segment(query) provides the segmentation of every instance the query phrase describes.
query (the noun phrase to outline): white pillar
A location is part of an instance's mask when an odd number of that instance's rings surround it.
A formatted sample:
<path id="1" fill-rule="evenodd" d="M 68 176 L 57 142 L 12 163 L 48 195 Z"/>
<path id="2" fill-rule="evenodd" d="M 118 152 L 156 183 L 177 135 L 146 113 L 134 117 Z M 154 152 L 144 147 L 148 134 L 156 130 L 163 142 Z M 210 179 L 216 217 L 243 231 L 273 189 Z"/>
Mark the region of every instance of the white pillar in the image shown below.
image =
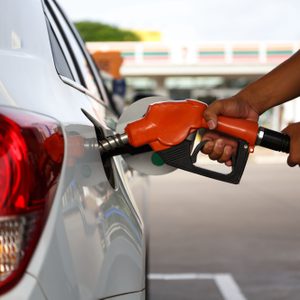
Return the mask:
<path id="1" fill-rule="evenodd" d="M 272 109 L 272 120 L 271 125 L 273 130 L 280 131 L 281 128 L 279 128 L 280 126 L 279 122 L 280 116 L 280 111 L 279 106 L 277 106 Z"/>
<path id="2" fill-rule="evenodd" d="M 156 81 L 156 85 L 155 94 L 159 95 L 160 96 L 164 96 L 169 97 L 169 93 L 165 85 L 165 77 L 155 77 L 154 80 Z"/>
<path id="3" fill-rule="evenodd" d="M 265 42 L 260 42 L 259 47 L 259 61 L 261 64 L 265 64 L 267 61 L 267 47 Z"/>
<path id="4" fill-rule="evenodd" d="M 226 43 L 225 46 L 225 60 L 226 64 L 232 64 L 233 62 L 233 47 L 232 43 Z"/>

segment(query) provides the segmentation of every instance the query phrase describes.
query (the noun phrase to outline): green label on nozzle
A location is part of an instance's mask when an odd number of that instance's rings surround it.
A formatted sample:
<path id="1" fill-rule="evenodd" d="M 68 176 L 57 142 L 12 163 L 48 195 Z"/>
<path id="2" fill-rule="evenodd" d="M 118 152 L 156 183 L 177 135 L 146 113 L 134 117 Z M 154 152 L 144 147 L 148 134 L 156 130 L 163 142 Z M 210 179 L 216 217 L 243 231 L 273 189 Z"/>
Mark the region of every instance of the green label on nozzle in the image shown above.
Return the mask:
<path id="1" fill-rule="evenodd" d="M 164 165 L 164 161 L 162 159 L 158 154 L 154 152 L 151 158 L 151 160 L 153 164 L 153 165 L 158 166 L 162 166 Z"/>

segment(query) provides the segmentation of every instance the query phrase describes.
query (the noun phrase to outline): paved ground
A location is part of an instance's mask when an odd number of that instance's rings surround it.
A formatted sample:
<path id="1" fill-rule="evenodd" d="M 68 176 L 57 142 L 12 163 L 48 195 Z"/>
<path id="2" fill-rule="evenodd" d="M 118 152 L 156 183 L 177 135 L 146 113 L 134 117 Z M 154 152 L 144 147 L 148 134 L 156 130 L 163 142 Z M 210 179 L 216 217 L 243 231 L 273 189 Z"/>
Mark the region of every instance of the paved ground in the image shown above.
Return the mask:
<path id="1" fill-rule="evenodd" d="M 248 165 L 240 185 L 236 186 L 218 182 L 198 176 L 178 171 L 166 176 L 151 178 L 150 226 L 150 271 L 152 278 L 150 285 L 150 300 L 220 300 L 224 299 L 229 300 L 275 300 L 279 299 L 300 300 L 300 168 L 291 169 L 283 164 L 273 164 L 271 159 L 268 164 L 256 164 L 252 162 Z M 169 276 L 176 273 L 174 277 Z"/>

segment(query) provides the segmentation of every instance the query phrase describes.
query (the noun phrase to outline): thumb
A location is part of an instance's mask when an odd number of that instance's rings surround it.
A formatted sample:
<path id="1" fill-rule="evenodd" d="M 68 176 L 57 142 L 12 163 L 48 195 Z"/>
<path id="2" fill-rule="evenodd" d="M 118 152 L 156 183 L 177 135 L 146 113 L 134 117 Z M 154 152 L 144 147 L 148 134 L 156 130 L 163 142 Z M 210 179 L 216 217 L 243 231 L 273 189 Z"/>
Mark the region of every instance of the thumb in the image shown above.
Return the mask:
<path id="1" fill-rule="evenodd" d="M 205 119 L 210 130 L 216 129 L 218 120 L 218 115 L 220 115 L 222 111 L 223 105 L 222 100 L 221 102 L 220 100 L 213 103 L 207 107 L 203 114 L 204 119 Z"/>

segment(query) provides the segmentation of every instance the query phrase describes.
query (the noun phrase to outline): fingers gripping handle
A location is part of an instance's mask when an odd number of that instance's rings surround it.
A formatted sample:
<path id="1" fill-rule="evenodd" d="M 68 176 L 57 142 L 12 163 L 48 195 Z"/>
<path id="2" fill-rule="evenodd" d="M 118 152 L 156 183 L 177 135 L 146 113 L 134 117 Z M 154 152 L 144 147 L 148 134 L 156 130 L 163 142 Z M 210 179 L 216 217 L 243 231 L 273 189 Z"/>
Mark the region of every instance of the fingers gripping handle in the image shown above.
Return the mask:
<path id="1" fill-rule="evenodd" d="M 290 149 L 290 137 L 286 134 L 271 130 L 263 127 L 259 127 L 258 136 L 256 144 L 269 149 L 281 152 L 289 153 Z"/>

